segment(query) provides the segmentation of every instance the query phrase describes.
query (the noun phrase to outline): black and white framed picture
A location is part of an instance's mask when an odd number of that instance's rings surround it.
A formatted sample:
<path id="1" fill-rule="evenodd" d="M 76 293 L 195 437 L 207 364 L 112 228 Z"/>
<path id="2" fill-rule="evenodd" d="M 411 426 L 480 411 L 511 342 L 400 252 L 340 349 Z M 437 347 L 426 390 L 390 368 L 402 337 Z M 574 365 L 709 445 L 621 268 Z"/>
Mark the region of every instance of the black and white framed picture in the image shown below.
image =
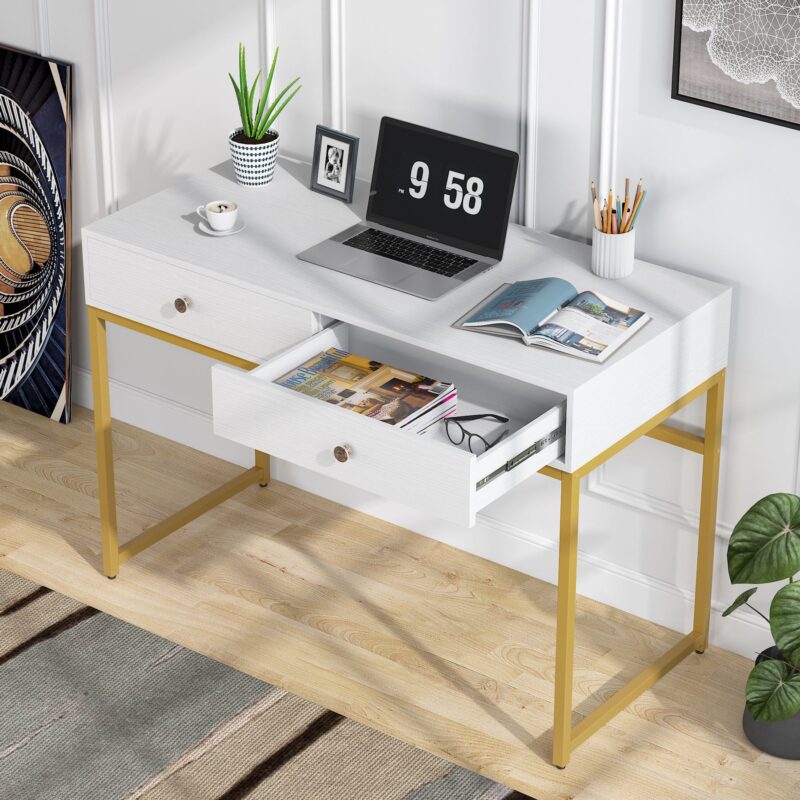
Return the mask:
<path id="1" fill-rule="evenodd" d="M 348 203 L 352 201 L 353 195 L 359 138 L 319 125 L 316 129 L 316 134 L 311 179 L 311 189 L 342 200 Z"/>
<path id="2" fill-rule="evenodd" d="M 676 0 L 672 98 L 678 99 L 789 127 L 800 128 L 800 2 L 792 0 Z"/>

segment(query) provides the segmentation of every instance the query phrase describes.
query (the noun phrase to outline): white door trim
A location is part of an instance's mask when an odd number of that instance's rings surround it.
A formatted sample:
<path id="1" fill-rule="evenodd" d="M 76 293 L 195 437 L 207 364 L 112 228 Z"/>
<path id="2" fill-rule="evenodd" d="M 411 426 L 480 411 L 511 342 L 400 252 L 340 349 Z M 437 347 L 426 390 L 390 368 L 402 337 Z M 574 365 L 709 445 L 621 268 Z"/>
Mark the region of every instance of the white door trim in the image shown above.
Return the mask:
<path id="1" fill-rule="evenodd" d="M 620 79 L 622 38 L 623 0 L 606 0 L 603 58 L 600 142 L 600 160 L 597 190 L 599 195 L 605 195 L 614 185 L 617 163 L 619 116 Z"/>
<path id="2" fill-rule="evenodd" d="M 330 74 L 330 103 L 331 127 L 344 132 L 347 125 L 346 102 L 346 88 L 345 21 L 345 0 L 329 0 L 329 52 Z"/>
<path id="3" fill-rule="evenodd" d="M 109 14 L 109 0 L 94 0 L 94 19 L 96 54 L 98 98 L 98 122 L 101 154 L 103 203 L 106 213 L 114 213 L 119 208 L 117 191 L 116 160 L 114 141 L 114 125 L 112 93 L 111 42 Z"/>
<path id="4" fill-rule="evenodd" d="M 519 140 L 520 168 L 518 221 L 524 226 L 536 229 L 536 190 L 539 81 L 539 72 L 540 0 L 524 0 L 522 14 L 522 45 L 521 49 L 522 63 L 520 87 L 520 123 Z"/>

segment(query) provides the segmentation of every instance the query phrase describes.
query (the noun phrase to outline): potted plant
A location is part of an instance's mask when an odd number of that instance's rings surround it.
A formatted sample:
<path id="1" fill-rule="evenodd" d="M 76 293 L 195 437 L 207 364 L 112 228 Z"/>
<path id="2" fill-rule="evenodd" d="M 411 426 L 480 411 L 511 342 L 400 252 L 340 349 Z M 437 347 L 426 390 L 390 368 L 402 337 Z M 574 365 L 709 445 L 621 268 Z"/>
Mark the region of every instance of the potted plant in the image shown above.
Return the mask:
<path id="1" fill-rule="evenodd" d="M 745 604 L 768 622 L 775 645 L 760 653 L 746 684 L 746 706 L 742 725 L 749 740 L 763 751 L 783 758 L 800 759 L 800 584 L 794 580 L 800 571 L 800 497 L 792 494 L 777 493 L 763 498 L 747 511 L 734 528 L 728 547 L 727 557 L 730 580 L 734 584 L 764 584 L 785 580 L 789 582 L 774 595 L 768 617 L 749 603 L 758 586 L 744 591 L 722 615 L 726 616 Z"/>
<path id="2" fill-rule="evenodd" d="M 280 114 L 301 88 L 296 85 L 301 78 L 296 78 L 279 92 L 271 104 L 267 105 L 278 56 L 279 47 L 275 52 L 260 98 L 256 104 L 256 89 L 261 72 L 257 74 L 252 84 L 248 85 L 245 46 L 239 43 L 239 83 L 229 74 L 237 99 L 242 125 L 229 133 L 229 141 L 237 179 L 240 184 L 248 186 L 261 186 L 270 183 L 273 177 L 280 134 L 272 127 Z"/>

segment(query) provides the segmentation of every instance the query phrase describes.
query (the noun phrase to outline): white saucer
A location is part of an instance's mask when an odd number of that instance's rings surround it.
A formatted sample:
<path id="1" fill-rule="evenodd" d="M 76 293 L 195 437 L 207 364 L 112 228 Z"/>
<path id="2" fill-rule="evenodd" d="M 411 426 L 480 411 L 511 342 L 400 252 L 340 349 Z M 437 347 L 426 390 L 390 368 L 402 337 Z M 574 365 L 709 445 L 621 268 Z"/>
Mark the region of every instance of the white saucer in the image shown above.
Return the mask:
<path id="1" fill-rule="evenodd" d="M 223 231 L 218 231 L 211 228 L 205 221 L 201 220 L 198 224 L 199 229 L 205 234 L 218 237 L 223 237 L 233 235 L 239 233 L 246 227 L 242 220 L 238 220 L 236 224 L 229 230 Z"/>

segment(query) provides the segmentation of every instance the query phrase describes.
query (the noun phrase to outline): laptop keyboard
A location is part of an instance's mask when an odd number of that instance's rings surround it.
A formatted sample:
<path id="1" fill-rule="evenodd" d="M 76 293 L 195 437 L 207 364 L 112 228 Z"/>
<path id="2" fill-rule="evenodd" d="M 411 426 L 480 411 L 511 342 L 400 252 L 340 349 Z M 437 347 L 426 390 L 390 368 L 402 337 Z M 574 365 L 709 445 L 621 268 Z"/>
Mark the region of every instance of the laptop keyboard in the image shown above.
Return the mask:
<path id="1" fill-rule="evenodd" d="M 476 264 L 477 260 L 397 236 L 375 229 L 370 228 L 343 242 L 343 244 L 401 262 L 448 277 L 453 277 L 471 265 Z"/>

